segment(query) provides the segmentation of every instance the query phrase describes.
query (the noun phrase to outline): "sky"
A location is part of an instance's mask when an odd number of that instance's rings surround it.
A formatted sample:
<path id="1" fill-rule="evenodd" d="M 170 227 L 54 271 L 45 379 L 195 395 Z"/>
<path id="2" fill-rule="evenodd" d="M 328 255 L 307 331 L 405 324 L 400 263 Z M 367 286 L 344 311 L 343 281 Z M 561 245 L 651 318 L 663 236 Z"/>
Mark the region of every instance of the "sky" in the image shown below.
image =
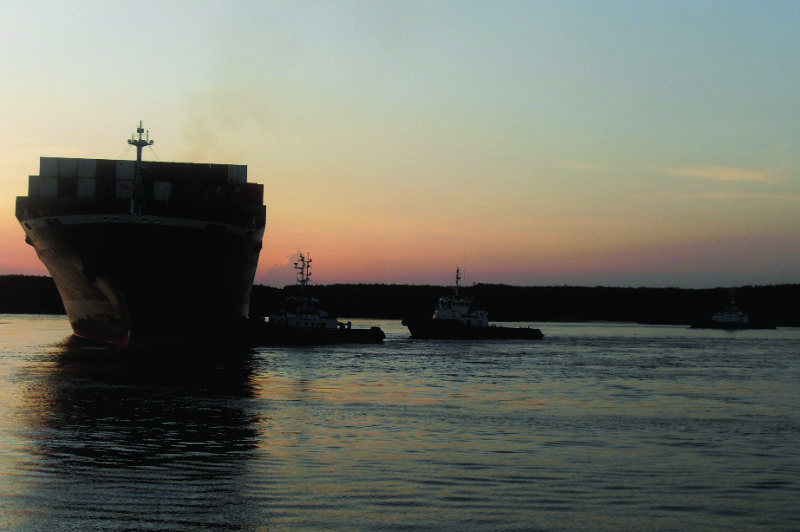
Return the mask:
<path id="1" fill-rule="evenodd" d="M 313 283 L 450 284 L 460 266 L 464 284 L 710 287 L 800 283 L 800 1 L 453 0 L 264 0 L 54 1 L 6 0 L 0 4 L 0 273 L 46 274 L 14 216 L 15 196 L 26 195 L 28 176 L 38 174 L 39 157 L 136 158 L 126 141 L 141 119 L 155 141 L 145 160 L 247 164 L 249 180 L 264 184 L 268 221 L 256 283 L 283 287 L 294 282 L 293 260 L 300 251 L 312 256 Z"/>

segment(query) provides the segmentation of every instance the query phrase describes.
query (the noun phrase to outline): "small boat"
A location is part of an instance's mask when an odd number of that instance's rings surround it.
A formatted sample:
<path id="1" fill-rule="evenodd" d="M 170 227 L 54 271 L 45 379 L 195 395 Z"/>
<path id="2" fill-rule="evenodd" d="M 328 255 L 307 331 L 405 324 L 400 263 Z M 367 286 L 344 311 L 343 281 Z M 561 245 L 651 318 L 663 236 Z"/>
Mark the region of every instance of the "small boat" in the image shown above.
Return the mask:
<path id="1" fill-rule="evenodd" d="M 489 325 L 488 314 L 485 310 L 474 308 L 472 298 L 459 294 L 461 276 L 460 267 L 456 272 L 456 283 L 451 293 L 444 294 L 439 300 L 435 311 L 432 317 L 423 317 L 405 318 L 402 322 L 409 330 L 413 338 L 436 339 L 541 339 L 545 337 L 539 329 L 528 327 L 513 327 Z"/>
<path id="2" fill-rule="evenodd" d="M 294 266 L 298 273 L 298 283 L 300 287 L 300 297 L 287 297 L 285 308 L 272 314 L 259 330 L 258 343 L 262 345 L 273 344 L 317 344 L 340 343 L 381 343 L 385 338 L 385 333 L 378 327 L 371 327 L 367 329 L 354 329 L 351 322 L 341 322 L 328 314 L 320 305 L 319 300 L 305 295 L 311 276 L 310 270 L 312 259 L 302 252 Z"/>
<path id="3" fill-rule="evenodd" d="M 741 310 L 736 304 L 734 298 L 734 290 L 731 290 L 731 297 L 729 303 L 723 306 L 722 310 L 712 315 L 710 318 L 696 321 L 691 324 L 691 328 L 707 328 L 732 330 L 747 329 L 776 329 L 774 324 L 751 319 L 749 315 Z"/>

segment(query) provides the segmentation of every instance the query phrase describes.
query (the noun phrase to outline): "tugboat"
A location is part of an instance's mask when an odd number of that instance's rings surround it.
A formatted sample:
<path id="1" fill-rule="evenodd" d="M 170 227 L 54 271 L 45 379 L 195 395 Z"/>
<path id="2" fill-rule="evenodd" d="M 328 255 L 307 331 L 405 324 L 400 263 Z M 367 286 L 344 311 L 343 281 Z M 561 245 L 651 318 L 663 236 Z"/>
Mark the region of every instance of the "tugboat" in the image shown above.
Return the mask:
<path id="1" fill-rule="evenodd" d="M 285 308 L 268 317 L 261 330 L 258 343 L 262 345 L 275 344 L 318 344 L 341 343 L 381 343 L 385 338 L 385 334 L 378 326 L 367 329 L 353 329 L 351 322 L 341 323 L 321 308 L 319 300 L 305 295 L 310 281 L 312 259 L 306 254 L 301 253 L 294 267 L 297 271 L 297 281 L 300 287 L 300 297 L 287 297 Z"/>
<path id="2" fill-rule="evenodd" d="M 402 322 L 409 330 L 413 338 L 434 339 L 541 339 L 545 337 L 539 329 L 528 327 L 508 327 L 489 324 L 488 315 L 485 310 L 473 308 L 473 299 L 459 294 L 461 271 L 457 267 L 456 276 L 456 284 L 451 293 L 443 295 L 439 300 L 435 311 L 432 317 L 412 318 L 406 318 Z"/>
<path id="3" fill-rule="evenodd" d="M 730 291 L 731 297 L 729 303 L 725 305 L 721 311 L 714 314 L 709 319 L 700 320 L 691 324 L 690 328 L 708 328 L 732 330 L 749 329 L 776 329 L 775 324 L 754 320 L 746 313 L 739 309 L 735 302 L 734 297 L 735 290 Z"/>

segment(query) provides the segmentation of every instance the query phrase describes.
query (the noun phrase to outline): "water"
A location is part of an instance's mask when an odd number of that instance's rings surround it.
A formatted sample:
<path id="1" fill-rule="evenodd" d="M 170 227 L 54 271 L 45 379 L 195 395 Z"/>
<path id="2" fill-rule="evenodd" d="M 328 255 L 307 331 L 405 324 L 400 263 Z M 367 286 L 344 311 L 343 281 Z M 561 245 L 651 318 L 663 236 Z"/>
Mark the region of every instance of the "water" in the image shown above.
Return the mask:
<path id="1" fill-rule="evenodd" d="M 161 354 L 138 360 L 72 344 L 64 317 L 0 315 L 0 529 L 16 531 L 152 530 L 343 531 L 720 531 L 787 531 L 800 529 L 800 329 L 729 332 L 618 324 L 540 324 L 547 339 L 538 342 L 414 341 L 399 323 L 355 321 L 360 325 L 381 325 L 389 337 L 383 345 L 261 349 L 231 354 L 226 362 L 182 357 L 173 364 Z"/>

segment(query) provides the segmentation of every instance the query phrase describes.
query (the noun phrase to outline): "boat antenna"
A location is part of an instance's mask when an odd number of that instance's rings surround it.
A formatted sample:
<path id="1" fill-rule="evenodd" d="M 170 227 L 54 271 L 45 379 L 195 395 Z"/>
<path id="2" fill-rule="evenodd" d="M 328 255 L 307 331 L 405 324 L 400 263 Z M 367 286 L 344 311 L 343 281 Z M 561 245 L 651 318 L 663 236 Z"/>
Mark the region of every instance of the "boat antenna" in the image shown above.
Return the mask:
<path id="1" fill-rule="evenodd" d="M 128 144 L 135 146 L 137 149 L 137 165 L 140 165 L 142 160 L 142 147 L 153 145 L 154 141 L 149 138 L 149 130 L 145 131 L 142 124 L 141 119 L 139 125 L 136 131 L 138 138 L 133 133 L 130 140 L 128 140 Z M 143 138 L 143 133 L 146 136 Z"/>
<path id="2" fill-rule="evenodd" d="M 310 268 L 312 260 L 309 254 L 300 253 L 298 261 L 294 262 L 294 267 L 297 271 L 297 280 L 301 287 L 301 297 L 306 286 L 309 284 L 311 275 Z"/>

